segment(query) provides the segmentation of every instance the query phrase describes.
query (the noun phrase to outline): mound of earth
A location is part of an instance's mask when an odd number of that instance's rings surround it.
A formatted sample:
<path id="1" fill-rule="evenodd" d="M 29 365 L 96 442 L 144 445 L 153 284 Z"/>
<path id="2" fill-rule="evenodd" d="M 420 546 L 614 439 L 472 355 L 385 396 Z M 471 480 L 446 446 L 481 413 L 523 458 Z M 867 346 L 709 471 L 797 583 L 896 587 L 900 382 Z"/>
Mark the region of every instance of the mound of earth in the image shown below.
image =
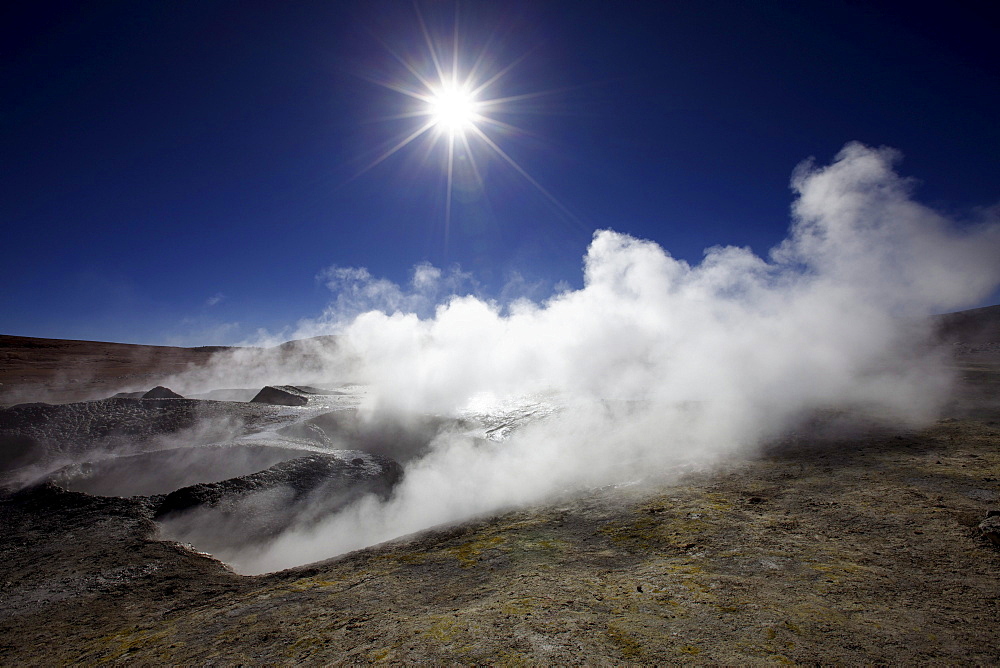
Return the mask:
<path id="1" fill-rule="evenodd" d="M 183 399 L 183 396 L 174 392 L 168 388 L 161 386 L 156 386 L 142 395 L 141 399 Z"/>
<path id="2" fill-rule="evenodd" d="M 293 386 L 265 386 L 251 400 L 252 403 L 259 403 L 284 406 L 305 406 L 308 402 L 309 393 Z"/>
<path id="3" fill-rule="evenodd" d="M 0 406 L 43 401 L 57 403 L 92 400 L 119 393 L 143 395 L 134 391 L 161 383 L 178 374 L 211 364 L 226 364 L 228 359 L 243 359 L 249 353 L 260 367 L 321 369 L 338 347 L 337 337 L 325 336 L 287 342 L 271 348 L 241 348 L 210 346 L 189 348 L 53 339 L 0 335 Z M 225 400 L 246 400 L 250 397 L 235 399 L 226 396 Z"/>

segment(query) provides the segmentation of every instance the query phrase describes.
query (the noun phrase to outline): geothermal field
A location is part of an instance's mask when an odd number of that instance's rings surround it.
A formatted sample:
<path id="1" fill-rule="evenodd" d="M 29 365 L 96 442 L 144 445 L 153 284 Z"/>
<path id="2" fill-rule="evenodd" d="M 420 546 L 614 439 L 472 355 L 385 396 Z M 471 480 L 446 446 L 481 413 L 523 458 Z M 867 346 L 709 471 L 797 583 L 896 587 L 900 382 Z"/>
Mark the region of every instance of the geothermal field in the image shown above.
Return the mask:
<path id="1" fill-rule="evenodd" d="M 770 425 L 739 417 L 727 403 L 724 426 L 711 396 L 679 402 L 606 393 L 600 400 L 556 391 L 475 395 L 458 408 L 379 393 L 339 337 L 320 337 L 269 348 L 191 349 L 1 337 L 0 452 L 2 456 L 0 656 L 4 665 L 72 663 L 599 663 L 908 663 L 995 664 L 1000 657 L 1000 429 L 1000 308 L 994 307 L 935 317 L 913 358 L 919 374 L 907 375 L 897 358 L 885 365 L 913 382 L 906 401 L 867 406 L 860 400 L 809 406 Z M 917 401 L 924 391 L 941 399 L 931 408 Z"/>

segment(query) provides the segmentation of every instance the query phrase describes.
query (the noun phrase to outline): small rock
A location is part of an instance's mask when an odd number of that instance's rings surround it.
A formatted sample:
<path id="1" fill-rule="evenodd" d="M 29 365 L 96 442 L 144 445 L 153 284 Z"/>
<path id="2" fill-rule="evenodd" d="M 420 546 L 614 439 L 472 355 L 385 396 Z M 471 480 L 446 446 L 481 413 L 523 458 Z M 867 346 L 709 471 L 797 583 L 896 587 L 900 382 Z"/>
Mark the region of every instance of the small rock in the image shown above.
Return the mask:
<path id="1" fill-rule="evenodd" d="M 980 536 L 991 542 L 992 544 L 1000 546 L 1000 513 L 997 514 L 991 514 L 977 526 Z M 991 511 L 991 513 L 995 513 L 997 511 Z"/>

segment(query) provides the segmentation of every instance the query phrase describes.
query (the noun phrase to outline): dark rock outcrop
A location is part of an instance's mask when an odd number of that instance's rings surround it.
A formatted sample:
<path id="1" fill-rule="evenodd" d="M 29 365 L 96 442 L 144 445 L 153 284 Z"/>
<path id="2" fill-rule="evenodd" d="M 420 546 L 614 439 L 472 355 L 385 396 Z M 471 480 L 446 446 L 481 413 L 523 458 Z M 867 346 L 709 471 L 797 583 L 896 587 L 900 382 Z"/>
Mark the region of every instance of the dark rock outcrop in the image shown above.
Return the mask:
<path id="1" fill-rule="evenodd" d="M 1000 546 L 1000 510 L 992 510 L 987 513 L 987 518 L 982 521 L 978 526 L 979 535 L 994 545 Z"/>
<path id="2" fill-rule="evenodd" d="M 142 399 L 183 399 L 184 397 L 163 386 L 156 386 L 141 396 Z"/>
<path id="3" fill-rule="evenodd" d="M 308 402 L 308 394 L 300 389 L 293 386 L 266 386 L 250 401 L 253 403 L 260 403 L 285 406 L 305 406 Z"/>

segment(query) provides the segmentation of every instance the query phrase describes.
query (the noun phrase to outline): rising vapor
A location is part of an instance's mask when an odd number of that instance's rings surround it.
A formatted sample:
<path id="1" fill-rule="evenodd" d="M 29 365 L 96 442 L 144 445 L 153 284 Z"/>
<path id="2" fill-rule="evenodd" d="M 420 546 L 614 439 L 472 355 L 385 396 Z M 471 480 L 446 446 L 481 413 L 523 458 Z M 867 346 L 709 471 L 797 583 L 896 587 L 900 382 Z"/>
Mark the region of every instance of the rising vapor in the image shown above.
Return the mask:
<path id="1" fill-rule="evenodd" d="M 422 313 L 441 273 L 423 265 L 409 290 L 347 269 L 330 274 L 331 280 L 350 281 L 351 318 L 334 308 L 317 320 L 301 322 L 300 334 L 338 333 L 338 345 L 308 367 L 280 369 L 288 377 L 333 384 L 348 373 L 371 388 L 362 411 L 372 421 L 383 415 L 418 414 L 456 415 L 472 403 L 516 397 L 554 407 L 547 419 L 527 424 L 499 443 L 463 432 L 437 436 L 425 454 L 407 463 L 403 480 L 386 502 L 367 497 L 309 530 L 293 527 L 268 545 L 222 557 L 244 572 L 263 572 L 320 559 L 427 527 L 534 502 L 581 488 L 667 474 L 680 462 L 709 462 L 780 437 L 817 414 L 843 413 L 914 427 L 936 417 L 952 384 L 944 352 L 932 346 L 926 315 L 980 304 L 1000 281 L 1000 225 L 995 220 L 964 226 L 910 199 L 912 183 L 893 172 L 897 152 L 850 143 L 828 167 L 805 162 L 794 171 L 792 221 L 788 237 L 762 258 L 747 248 L 712 247 L 696 266 L 674 258 L 657 244 L 609 230 L 596 232 L 584 259 L 584 286 L 538 302 L 525 300 L 503 305 L 471 295 L 453 295 Z M 249 373 L 231 359 L 205 375 L 191 375 L 175 383 L 227 385 L 228 373 Z M 356 314 L 359 296 L 375 295 L 381 308 Z"/>

